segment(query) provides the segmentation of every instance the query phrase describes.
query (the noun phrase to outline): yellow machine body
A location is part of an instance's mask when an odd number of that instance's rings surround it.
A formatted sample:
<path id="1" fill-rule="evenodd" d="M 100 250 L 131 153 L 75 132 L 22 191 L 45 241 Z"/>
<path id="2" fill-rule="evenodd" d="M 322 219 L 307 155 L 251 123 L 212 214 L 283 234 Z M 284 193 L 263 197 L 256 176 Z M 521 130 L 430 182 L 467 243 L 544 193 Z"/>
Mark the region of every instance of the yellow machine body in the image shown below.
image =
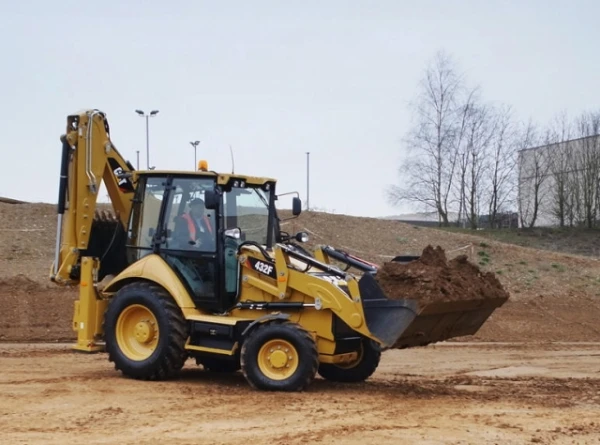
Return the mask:
<path id="1" fill-rule="evenodd" d="M 133 377 L 155 379 L 166 378 L 180 369 L 188 357 L 194 357 L 207 368 L 236 370 L 241 368 L 253 387 L 271 389 L 300 389 L 306 386 L 317 370 L 333 380 L 358 381 L 367 377 L 376 369 L 381 349 L 421 345 L 474 332 L 501 302 L 461 304 L 459 309 L 448 306 L 420 309 L 414 301 L 390 302 L 379 290 L 373 278 L 372 265 L 353 262 L 364 269 L 362 276 L 343 271 L 330 261 L 335 251 L 319 248 L 311 255 L 280 239 L 274 201 L 267 203 L 274 235 L 267 245 L 245 243 L 230 237 L 233 248 L 218 247 L 215 261 L 218 269 L 224 265 L 220 258 L 226 258 L 229 276 L 235 267 L 235 299 L 218 310 L 202 304 L 162 252 L 156 233 L 146 233 L 143 218 L 160 221 L 167 205 L 152 195 L 136 192 L 150 178 L 209 178 L 215 185 L 217 200 L 232 183 L 243 183 L 243 187 L 274 187 L 275 179 L 209 171 L 205 161 L 200 161 L 198 171 L 135 171 L 114 147 L 105 114 L 97 110 L 85 110 L 67 118 L 67 131 L 61 138 L 63 145 L 59 193 L 56 255 L 50 279 L 60 285 L 79 285 L 79 298 L 74 305 L 73 328 L 78 334 L 74 350 L 89 352 L 108 351 L 109 357 L 123 373 Z M 110 215 L 102 210 L 97 198 L 101 182 L 105 185 L 112 207 Z M 134 237 L 140 244 L 142 237 L 151 247 L 134 255 L 128 253 Z M 216 242 L 226 244 L 226 227 L 221 226 Z M 143 214 L 135 211 L 137 205 L 143 205 Z M 213 204 L 217 214 L 222 204 Z M 463 316 L 473 310 L 471 318 Z"/>

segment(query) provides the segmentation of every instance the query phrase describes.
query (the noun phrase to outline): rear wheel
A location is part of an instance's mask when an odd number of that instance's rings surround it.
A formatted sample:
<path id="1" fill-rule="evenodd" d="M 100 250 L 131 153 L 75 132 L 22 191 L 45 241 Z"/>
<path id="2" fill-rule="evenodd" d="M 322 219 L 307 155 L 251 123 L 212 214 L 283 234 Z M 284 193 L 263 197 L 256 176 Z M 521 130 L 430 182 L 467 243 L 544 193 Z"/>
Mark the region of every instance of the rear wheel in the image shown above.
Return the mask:
<path id="1" fill-rule="evenodd" d="M 185 320 L 180 310 L 169 294 L 163 288 L 151 283 L 139 282 L 124 286 L 119 290 L 110 303 L 105 314 L 104 327 L 106 346 L 110 361 L 115 363 L 115 368 L 128 377 L 147 380 L 164 380 L 175 376 L 184 365 L 187 355 L 184 347 L 187 336 Z"/>
<path id="2" fill-rule="evenodd" d="M 348 364 L 332 364 L 324 363 L 320 364 L 318 372 L 323 378 L 331 381 L 351 383 L 360 382 L 365 380 L 371 376 L 377 368 L 380 361 L 381 353 L 381 347 L 370 339 L 363 339 L 359 350 L 357 360 Z"/>
<path id="3" fill-rule="evenodd" d="M 315 341 L 307 331 L 295 323 L 286 322 L 282 323 L 267 323 L 256 328 L 244 342 L 241 351 L 241 365 L 243 373 L 246 379 L 253 388 L 263 390 L 288 391 L 302 391 L 311 383 L 315 376 L 318 366 L 318 353 Z"/>

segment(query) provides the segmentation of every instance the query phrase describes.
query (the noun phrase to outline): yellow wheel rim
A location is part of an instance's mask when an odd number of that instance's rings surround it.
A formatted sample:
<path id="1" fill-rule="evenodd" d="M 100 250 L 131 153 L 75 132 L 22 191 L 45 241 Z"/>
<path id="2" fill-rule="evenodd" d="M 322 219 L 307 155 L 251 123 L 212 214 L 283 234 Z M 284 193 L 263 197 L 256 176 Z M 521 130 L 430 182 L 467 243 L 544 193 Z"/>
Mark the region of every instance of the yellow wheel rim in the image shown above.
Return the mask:
<path id="1" fill-rule="evenodd" d="M 125 356 L 132 360 L 141 361 L 146 359 L 151 356 L 157 346 L 159 337 L 159 332 L 157 320 L 153 313 L 146 307 L 138 304 L 129 306 L 122 311 L 117 321 L 116 328 L 116 339 L 119 347 Z"/>
<path id="2" fill-rule="evenodd" d="M 258 352 L 258 365 L 261 372 L 270 379 L 277 380 L 284 380 L 292 376 L 298 368 L 299 362 L 299 356 L 295 347 L 288 341 L 280 339 L 274 339 L 265 343 Z"/>

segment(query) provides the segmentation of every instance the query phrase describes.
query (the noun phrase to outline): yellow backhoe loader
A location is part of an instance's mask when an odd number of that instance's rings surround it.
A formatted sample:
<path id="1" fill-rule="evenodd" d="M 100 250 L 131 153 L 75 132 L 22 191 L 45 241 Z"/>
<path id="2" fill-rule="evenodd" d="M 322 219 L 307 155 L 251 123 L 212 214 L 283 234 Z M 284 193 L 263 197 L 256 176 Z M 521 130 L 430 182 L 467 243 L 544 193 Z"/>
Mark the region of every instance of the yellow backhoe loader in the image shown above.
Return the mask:
<path id="1" fill-rule="evenodd" d="M 63 135 L 59 190 L 56 253 L 49 277 L 55 284 L 78 286 L 79 297 L 74 306 L 73 328 L 77 333 L 76 351 L 104 352 L 122 374 L 135 379 L 162 380 L 176 376 L 190 357 L 211 372 L 242 372 L 250 386 L 259 390 L 303 391 L 318 374 L 332 381 L 357 382 L 365 380 L 377 369 L 383 349 L 424 345 L 476 332 L 501 302 L 461 301 L 422 309 L 414 300 L 388 300 L 376 282 L 377 267 L 329 246 L 318 247 L 312 254 L 300 246 L 306 235 L 282 232 L 276 206 L 276 179 L 210 171 L 205 161 L 200 162 L 197 171 L 136 171 L 121 155 L 112 142 L 106 114 L 98 110 L 85 110 L 67 117 L 67 129 Z M 109 213 L 97 201 L 101 183 L 106 187 L 113 208 Z M 301 213 L 301 199 L 293 197 L 292 218 Z M 360 271 L 356 275 L 334 264 L 336 260 Z"/>

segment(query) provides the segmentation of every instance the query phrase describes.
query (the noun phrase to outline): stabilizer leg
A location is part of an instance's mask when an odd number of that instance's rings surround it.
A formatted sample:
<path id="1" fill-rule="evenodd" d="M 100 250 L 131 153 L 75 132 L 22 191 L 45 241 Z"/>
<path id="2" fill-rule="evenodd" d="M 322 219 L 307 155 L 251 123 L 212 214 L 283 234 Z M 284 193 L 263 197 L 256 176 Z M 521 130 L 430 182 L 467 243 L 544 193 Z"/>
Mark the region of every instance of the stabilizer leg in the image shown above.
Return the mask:
<path id="1" fill-rule="evenodd" d="M 99 266 L 99 261 L 91 257 L 83 257 L 81 261 L 81 276 L 79 286 L 80 291 L 79 300 L 75 302 L 73 322 L 73 328 L 77 333 L 77 342 L 73 347 L 74 351 L 92 353 L 104 351 L 104 345 L 98 343 L 97 339 L 102 333 L 102 318 L 107 305 L 107 301 L 98 298 L 98 294 L 94 286 L 95 279 Z"/>

